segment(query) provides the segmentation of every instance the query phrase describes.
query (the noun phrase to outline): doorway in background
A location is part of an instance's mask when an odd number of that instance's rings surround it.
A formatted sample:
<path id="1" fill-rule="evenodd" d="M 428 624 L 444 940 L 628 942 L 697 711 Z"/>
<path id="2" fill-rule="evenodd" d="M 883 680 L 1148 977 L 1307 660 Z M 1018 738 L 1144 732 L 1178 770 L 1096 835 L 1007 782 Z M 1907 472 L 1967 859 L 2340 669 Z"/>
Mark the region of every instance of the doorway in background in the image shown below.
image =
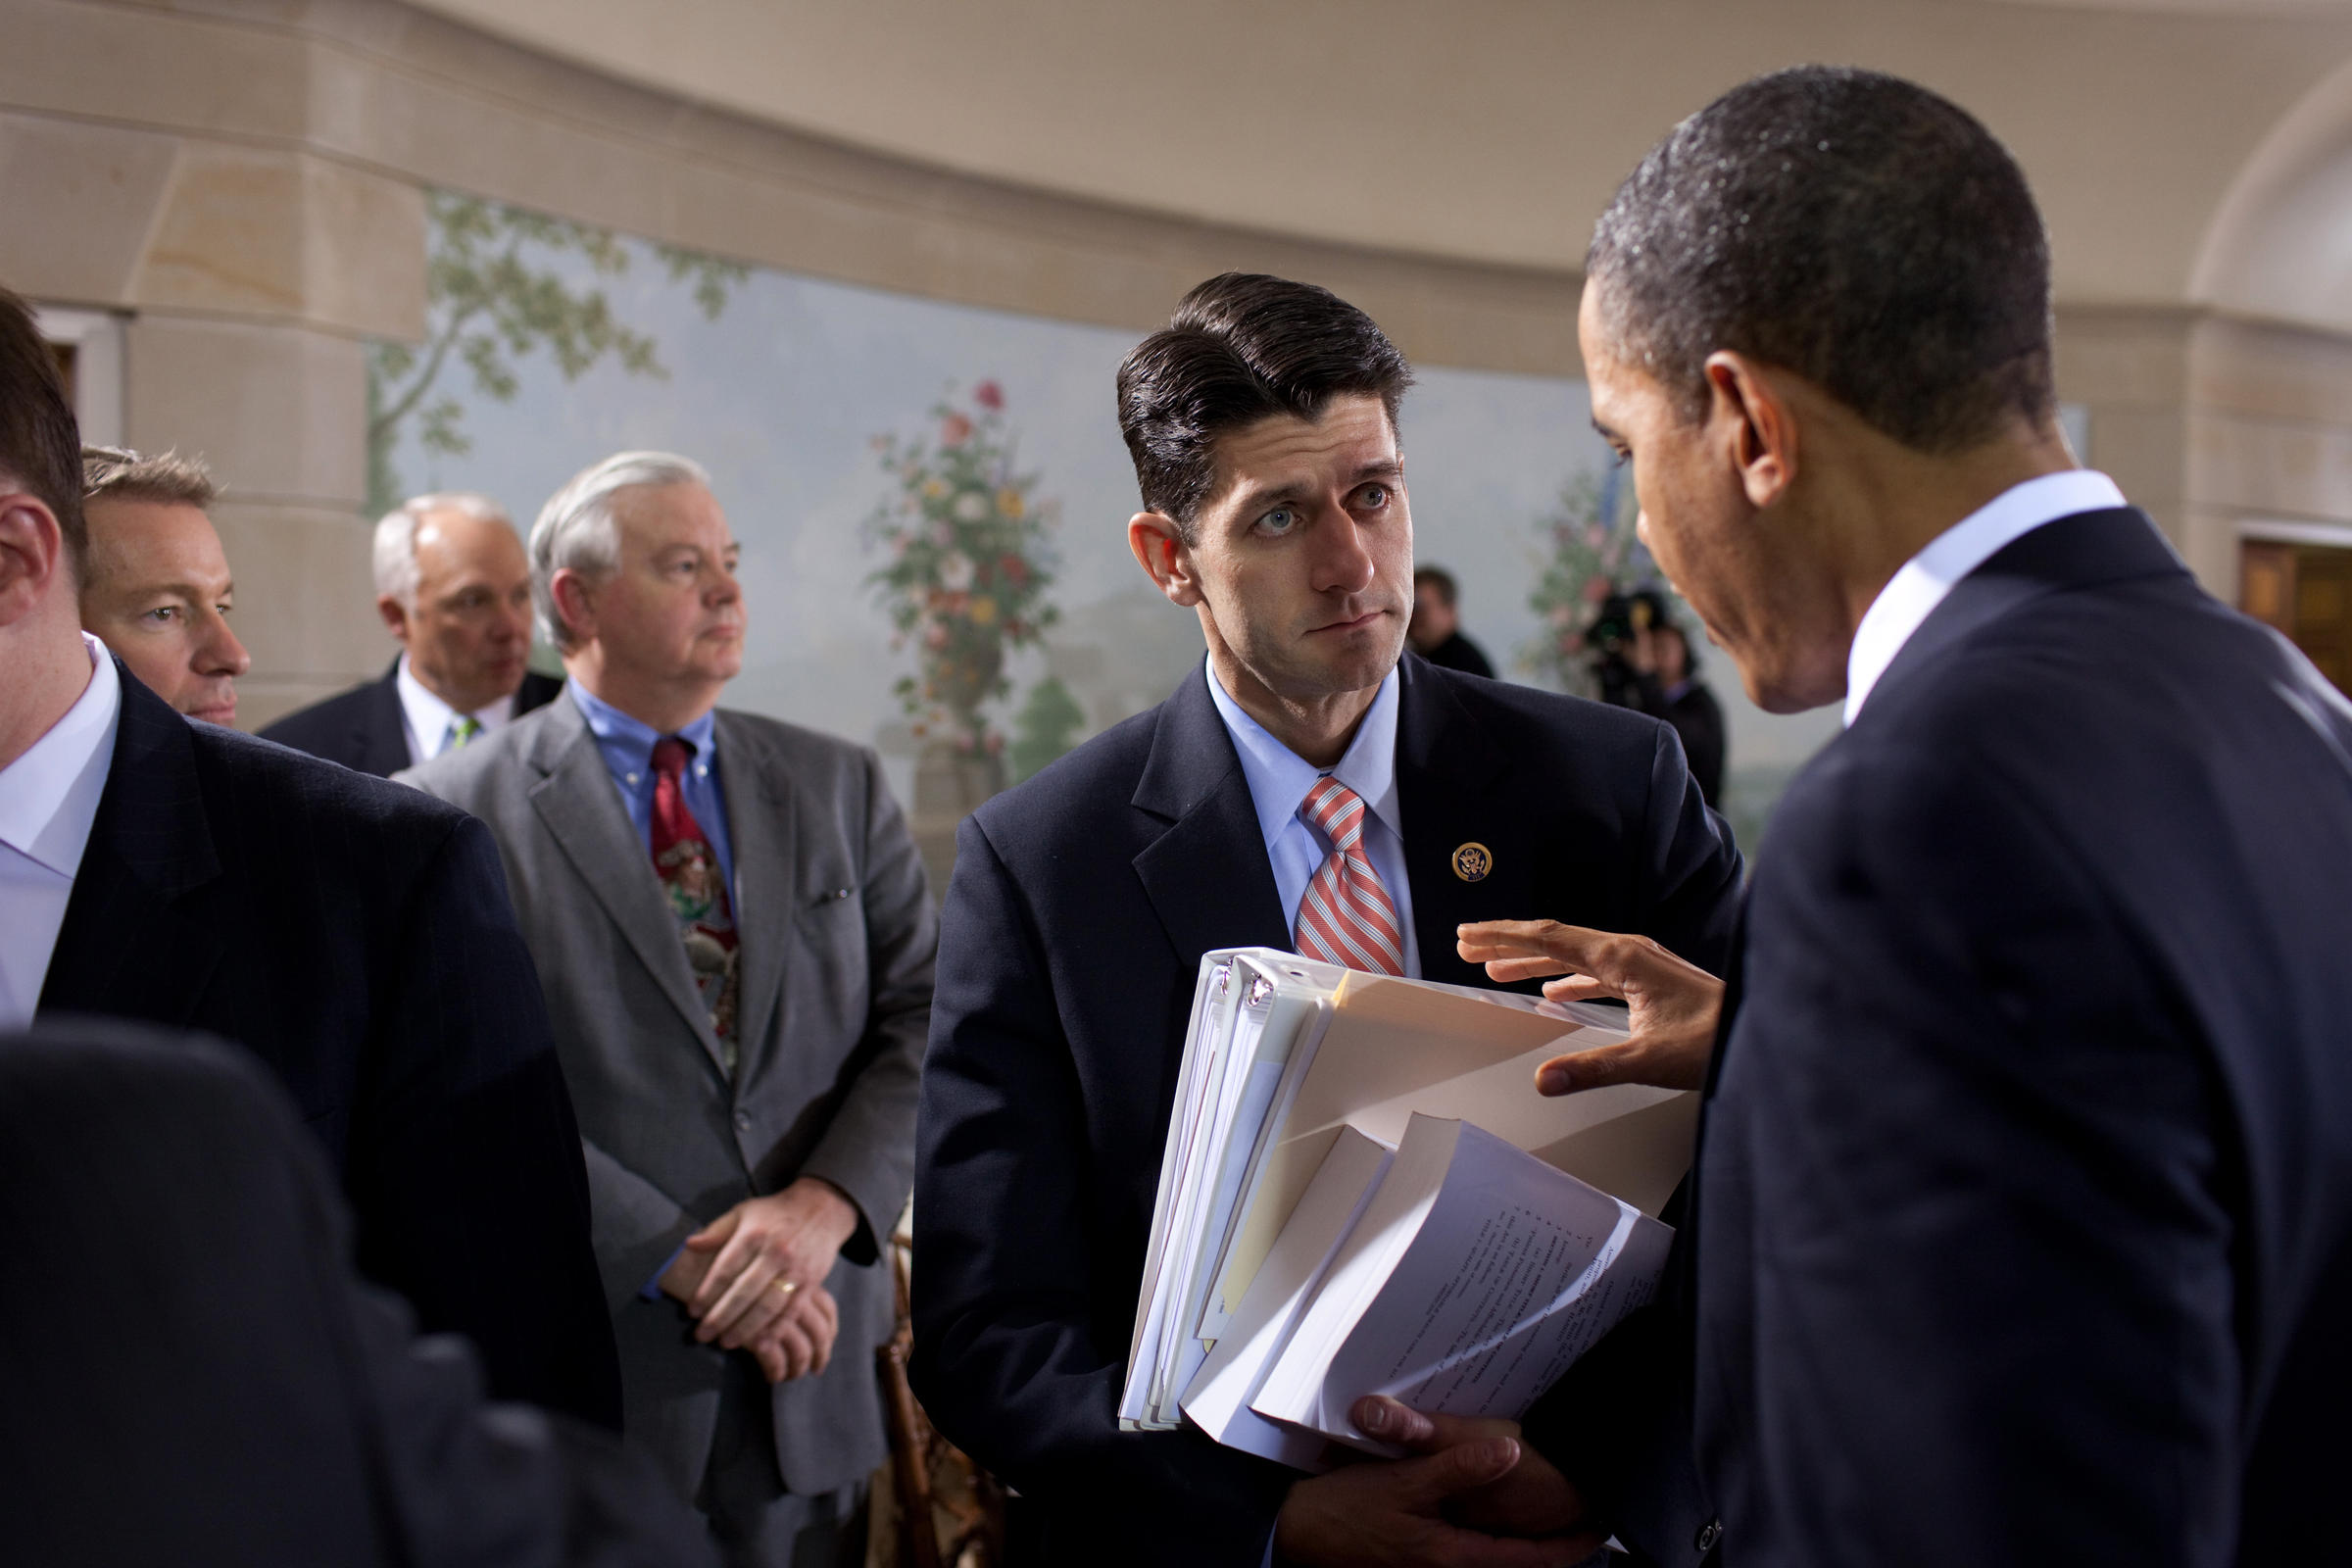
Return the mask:
<path id="1" fill-rule="evenodd" d="M 2241 542 L 2241 610 L 2283 632 L 2338 689 L 2352 695 L 2352 547 L 2265 539 L 2246 539 Z"/>

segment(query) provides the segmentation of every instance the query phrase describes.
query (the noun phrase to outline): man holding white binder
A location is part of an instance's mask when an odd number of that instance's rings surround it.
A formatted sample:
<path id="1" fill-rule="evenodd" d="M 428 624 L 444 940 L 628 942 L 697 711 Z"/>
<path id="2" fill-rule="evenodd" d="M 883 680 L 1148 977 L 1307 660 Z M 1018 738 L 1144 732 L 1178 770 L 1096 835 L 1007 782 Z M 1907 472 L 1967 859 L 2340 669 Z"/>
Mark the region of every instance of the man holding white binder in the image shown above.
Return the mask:
<path id="1" fill-rule="evenodd" d="M 1511 1567 L 1560 1561 L 1561 1544 L 1491 1542 L 1435 1524 L 1438 1496 L 1509 1468 L 1514 1455 L 1480 1449 L 1311 1479 L 1187 1432 L 1121 1432 L 1115 1415 L 1197 970 L 1204 951 L 1272 946 L 1373 971 L 1483 985 L 1453 947 L 1458 924 L 1544 908 L 1592 926 L 1639 932 L 1709 970 L 1725 961 L 1741 869 L 1726 828 L 1701 801 L 1671 729 L 1637 713 L 1440 669 L 1401 652 L 1412 601 L 1412 528 L 1396 415 L 1411 369 L 1368 317 L 1321 288 L 1229 273 L 1200 285 L 1120 369 L 1120 414 L 1146 508 L 1129 522 L 1130 548 L 1165 598 L 1198 613 L 1208 657 L 1165 704 L 1097 738 L 965 822 L 947 905 L 919 1129 L 914 1287 L 916 1390 L 939 1428 L 1016 1488 L 1041 1516 L 1048 1561 L 1214 1565 L 1354 1560 L 1366 1528 L 1412 1555 L 1424 1524 Z"/>

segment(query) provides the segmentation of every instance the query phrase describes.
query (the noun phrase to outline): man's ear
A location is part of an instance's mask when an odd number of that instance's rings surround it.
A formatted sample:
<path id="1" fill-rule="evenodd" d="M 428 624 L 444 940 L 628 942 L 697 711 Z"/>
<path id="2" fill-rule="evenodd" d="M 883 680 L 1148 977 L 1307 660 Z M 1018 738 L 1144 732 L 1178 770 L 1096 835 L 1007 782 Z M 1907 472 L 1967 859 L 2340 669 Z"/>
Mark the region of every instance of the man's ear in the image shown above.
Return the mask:
<path id="1" fill-rule="evenodd" d="M 596 635 L 593 592 L 594 584 L 581 573 L 569 567 L 557 569 L 550 582 L 550 591 L 560 618 L 575 644 L 592 640 Z"/>
<path id="2" fill-rule="evenodd" d="M 1134 514 L 1128 525 L 1128 540 L 1132 554 L 1171 604 L 1193 609 L 1203 601 L 1190 552 L 1174 519 L 1160 513 L 1145 512 Z"/>
<path id="3" fill-rule="evenodd" d="M 389 632 L 405 646 L 408 641 L 408 619 L 406 610 L 394 596 L 379 596 L 376 603 L 379 613 Z"/>
<path id="4" fill-rule="evenodd" d="M 34 610 L 51 590 L 74 592 L 60 524 L 46 504 L 28 493 L 0 494 L 0 626 L 10 625 Z"/>
<path id="5" fill-rule="evenodd" d="M 1718 351 L 1707 358 L 1703 369 L 1709 392 L 1708 428 L 1725 442 L 1751 506 L 1761 512 L 1784 498 L 1796 472 L 1799 434 L 1791 406 L 1760 363 L 1733 351 Z"/>

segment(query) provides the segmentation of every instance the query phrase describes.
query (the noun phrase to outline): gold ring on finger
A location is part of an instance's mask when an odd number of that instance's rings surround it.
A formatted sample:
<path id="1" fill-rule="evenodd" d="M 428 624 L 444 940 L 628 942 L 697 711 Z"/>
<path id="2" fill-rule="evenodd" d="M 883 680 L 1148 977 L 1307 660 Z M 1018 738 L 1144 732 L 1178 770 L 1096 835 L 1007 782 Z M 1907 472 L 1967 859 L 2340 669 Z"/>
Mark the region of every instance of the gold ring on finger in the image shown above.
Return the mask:
<path id="1" fill-rule="evenodd" d="M 788 1298 L 795 1294 L 799 1288 L 797 1282 L 779 1279 L 770 1282 L 776 1290 Z"/>

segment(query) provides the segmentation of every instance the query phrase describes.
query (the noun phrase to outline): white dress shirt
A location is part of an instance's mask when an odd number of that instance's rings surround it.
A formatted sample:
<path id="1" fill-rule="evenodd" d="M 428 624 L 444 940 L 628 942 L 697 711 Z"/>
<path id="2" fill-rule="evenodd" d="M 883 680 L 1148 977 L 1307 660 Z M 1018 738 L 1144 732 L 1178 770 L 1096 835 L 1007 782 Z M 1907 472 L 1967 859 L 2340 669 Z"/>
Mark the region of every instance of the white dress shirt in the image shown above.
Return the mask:
<path id="1" fill-rule="evenodd" d="M 412 765 L 420 765 L 438 756 L 452 741 L 457 720 L 463 715 L 415 677 L 405 651 L 398 662 L 395 681 L 402 708 Z M 471 714 L 485 734 L 502 726 L 514 717 L 514 698 L 512 693 Z"/>
<path id="2" fill-rule="evenodd" d="M 1207 672 L 1209 693 L 1235 744 L 1259 820 L 1287 928 L 1295 935 L 1298 909 L 1309 882 L 1330 854 L 1330 842 L 1300 814 L 1306 794 L 1326 773 L 1352 790 L 1367 803 L 1368 813 L 1361 843 L 1395 906 L 1403 940 L 1405 974 L 1418 978 L 1421 972 L 1409 885 L 1405 871 L 1395 763 L 1400 675 L 1394 668 L 1384 681 L 1343 758 L 1331 769 L 1320 769 L 1297 756 L 1256 722 L 1224 690 L 1211 663 Z"/>
<path id="3" fill-rule="evenodd" d="M 1849 652 L 1844 724 L 1853 724 L 1872 690 L 1906 644 L 1955 584 L 2011 543 L 2048 522 L 2081 513 L 2126 507 L 2129 503 L 2113 479 L 2095 470 L 2074 469 L 2044 475 L 2017 484 L 1937 536 L 1895 573 L 1872 604 L 1858 625 Z"/>
<path id="4" fill-rule="evenodd" d="M 93 670 L 78 700 L 33 746 L 0 772 L 0 1029 L 22 1028 L 32 1019 L 111 766 L 122 701 L 114 661 L 95 637 L 81 634 Z"/>

